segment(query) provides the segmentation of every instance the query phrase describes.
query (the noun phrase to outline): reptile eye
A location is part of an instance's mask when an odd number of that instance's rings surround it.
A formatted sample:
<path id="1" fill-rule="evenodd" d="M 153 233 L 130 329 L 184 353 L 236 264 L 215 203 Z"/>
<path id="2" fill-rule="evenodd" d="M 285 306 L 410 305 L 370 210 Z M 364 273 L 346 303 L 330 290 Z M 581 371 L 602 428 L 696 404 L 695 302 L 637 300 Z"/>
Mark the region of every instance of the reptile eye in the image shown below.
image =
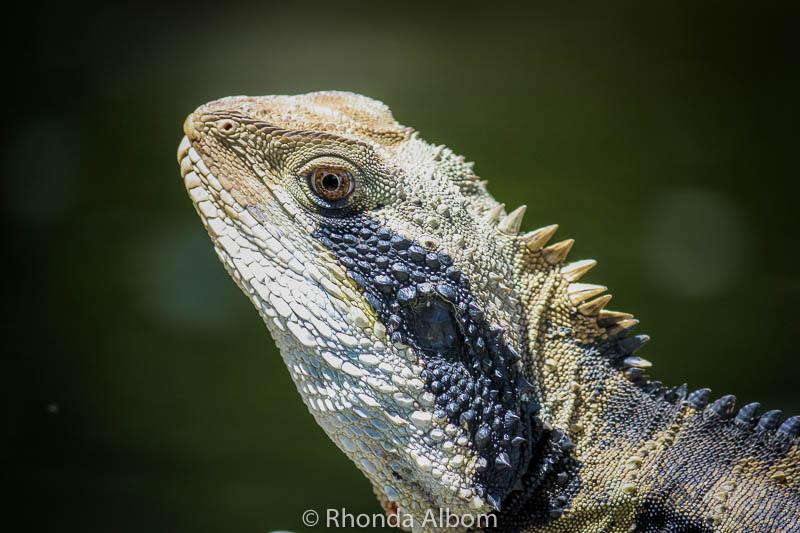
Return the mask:
<path id="1" fill-rule="evenodd" d="M 322 199 L 328 202 L 337 202 L 347 197 L 353 190 L 355 185 L 355 181 L 351 173 L 345 170 L 333 168 L 320 167 L 313 170 L 309 177 L 309 182 L 314 193 Z"/>

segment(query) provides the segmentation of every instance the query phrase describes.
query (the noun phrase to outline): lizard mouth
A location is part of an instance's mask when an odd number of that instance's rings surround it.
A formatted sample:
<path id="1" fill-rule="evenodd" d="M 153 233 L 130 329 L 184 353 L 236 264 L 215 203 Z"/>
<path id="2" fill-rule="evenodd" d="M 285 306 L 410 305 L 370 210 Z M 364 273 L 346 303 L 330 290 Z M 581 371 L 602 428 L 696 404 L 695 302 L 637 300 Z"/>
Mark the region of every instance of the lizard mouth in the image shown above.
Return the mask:
<path id="1" fill-rule="evenodd" d="M 192 143 L 200 137 L 194 126 L 194 114 L 189 114 L 184 122 L 183 129 L 185 134 L 179 144 L 177 151 L 177 160 L 180 166 L 181 177 L 185 181 L 195 181 L 189 176 L 193 173 L 198 173 L 207 178 L 212 174 L 203 161 L 199 153 Z M 187 190 L 190 190 L 201 183 L 192 186 L 187 182 Z"/>
<path id="2" fill-rule="evenodd" d="M 193 201 L 198 202 L 192 194 L 192 189 L 200 185 L 214 190 L 209 192 L 218 194 L 224 189 L 229 189 L 223 186 L 217 178 L 209 169 L 198 150 L 201 135 L 195 127 L 195 114 L 191 113 L 184 121 L 183 128 L 185 134 L 178 146 L 177 153 L 177 159 L 180 166 L 181 175 L 185 182 Z"/>
<path id="3" fill-rule="evenodd" d="M 188 136 L 184 136 L 179 146 L 177 155 L 180 166 L 180 173 L 187 191 L 205 225 L 210 228 L 212 224 L 225 224 L 218 216 L 217 198 L 223 190 L 223 186 L 206 165 L 199 153 L 192 144 Z M 221 230 L 224 228 L 215 228 Z"/>
<path id="4" fill-rule="evenodd" d="M 192 169 L 189 167 L 184 169 L 183 161 L 189 154 L 191 148 L 192 150 L 192 141 L 198 138 L 198 134 L 194 126 L 194 114 L 189 114 L 185 120 L 183 126 L 184 136 L 179 144 L 177 151 L 177 158 L 178 162 L 181 166 L 181 174 L 183 178 Z"/>
<path id="5" fill-rule="evenodd" d="M 211 173 L 192 144 L 188 136 L 184 136 L 179 145 L 177 155 L 178 162 L 180 166 L 180 173 L 192 200 L 196 204 L 201 200 L 197 192 L 193 193 L 193 190 L 202 186 L 205 180 L 201 180 L 201 175 L 207 180 Z"/>
<path id="6" fill-rule="evenodd" d="M 177 154 L 177 159 L 179 164 L 181 164 L 181 174 L 182 178 L 185 178 L 185 174 L 190 170 L 184 170 L 184 166 L 182 164 L 184 158 L 188 156 L 189 149 L 191 148 L 191 142 L 186 134 L 182 139 L 178 147 Z"/>
<path id="7" fill-rule="evenodd" d="M 216 238 L 226 233 L 224 226 L 241 218 L 242 211 L 249 211 L 255 220 L 250 223 L 263 225 L 265 221 L 261 210 L 237 192 L 233 181 L 224 174 L 215 175 L 209 168 L 201 154 L 202 144 L 197 142 L 200 137 L 193 124 L 193 115 L 189 115 L 184 123 L 185 134 L 177 148 L 177 157 L 180 168 L 180 173 L 188 194 L 205 225 L 209 230 L 212 238 L 216 243 Z M 208 163 L 213 167 L 213 162 Z"/>

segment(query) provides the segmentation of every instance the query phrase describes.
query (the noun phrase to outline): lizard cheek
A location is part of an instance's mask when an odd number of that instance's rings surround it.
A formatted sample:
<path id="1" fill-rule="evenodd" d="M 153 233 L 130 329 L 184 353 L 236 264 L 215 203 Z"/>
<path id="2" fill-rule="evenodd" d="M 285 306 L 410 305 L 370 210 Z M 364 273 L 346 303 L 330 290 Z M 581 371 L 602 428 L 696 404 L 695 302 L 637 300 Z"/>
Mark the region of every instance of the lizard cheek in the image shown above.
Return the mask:
<path id="1" fill-rule="evenodd" d="M 449 355 L 456 355 L 458 347 L 462 342 L 451 306 L 439 300 L 425 302 L 426 303 L 414 309 L 411 327 L 416 338 L 421 348 L 432 350 Z"/>
<path id="2" fill-rule="evenodd" d="M 312 235 L 331 251 L 362 291 L 363 298 L 372 308 L 393 343 L 409 345 L 419 359 L 419 378 L 434 400 L 426 419 L 442 426 L 449 425 L 462 433 L 462 450 L 450 452 L 437 445 L 432 447 L 431 454 L 452 455 L 453 467 L 470 480 L 460 487 L 467 491 L 479 490 L 478 494 L 496 508 L 524 473 L 531 454 L 535 423 L 528 415 L 530 400 L 522 396 L 517 352 L 504 337 L 504 328 L 488 321 L 481 304 L 471 289 L 469 280 L 454 264 L 448 253 L 431 251 L 381 225 L 376 219 L 362 215 L 320 225 Z M 429 471 L 430 459 L 416 455 L 417 470 Z M 475 457 L 474 468 L 463 461 L 466 455 Z M 460 440 L 452 434 L 447 436 L 454 445 Z"/>

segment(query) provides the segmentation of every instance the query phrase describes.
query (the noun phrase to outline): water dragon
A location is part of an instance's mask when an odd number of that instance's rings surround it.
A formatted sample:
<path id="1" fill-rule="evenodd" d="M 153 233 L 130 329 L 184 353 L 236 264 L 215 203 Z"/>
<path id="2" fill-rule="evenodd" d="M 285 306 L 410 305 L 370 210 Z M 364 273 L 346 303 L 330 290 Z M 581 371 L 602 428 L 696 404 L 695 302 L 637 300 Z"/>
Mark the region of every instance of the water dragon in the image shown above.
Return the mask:
<path id="1" fill-rule="evenodd" d="M 635 354 L 649 337 L 630 333 L 637 323 L 631 314 L 608 310 L 605 287 L 578 281 L 595 264 L 593 260 L 565 261 L 573 240 L 549 244 L 557 225 L 520 234 L 524 205 L 509 212 L 490 195 L 470 163 L 447 148 L 427 143 L 413 129 L 398 124 L 385 104 L 363 96 L 342 92 L 320 92 L 294 96 L 228 97 L 201 106 L 186 119 L 178 154 L 184 184 L 224 266 L 262 316 L 309 411 L 332 440 L 369 479 L 387 514 L 412 518 L 410 529 L 418 531 L 460 531 L 464 529 L 422 523 L 418 518 L 431 510 L 497 518 L 489 529 L 500 532 L 751 532 L 800 531 L 800 416 L 782 420 L 779 410 L 759 414 L 758 403 L 736 409 L 733 395 L 712 400 L 709 389 L 666 388 L 646 375 L 651 363 Z"/>

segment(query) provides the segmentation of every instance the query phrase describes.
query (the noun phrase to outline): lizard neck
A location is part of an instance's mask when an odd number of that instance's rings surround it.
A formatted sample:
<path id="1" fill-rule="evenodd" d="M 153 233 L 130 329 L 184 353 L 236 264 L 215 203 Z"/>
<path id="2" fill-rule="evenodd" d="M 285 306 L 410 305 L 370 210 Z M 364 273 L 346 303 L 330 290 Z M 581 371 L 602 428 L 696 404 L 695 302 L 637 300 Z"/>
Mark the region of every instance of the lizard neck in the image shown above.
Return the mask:
<path id="1" fill-rule="evenodd" d="M 542 249 L 530 249 L 530 237 L 524 240 L 515 267 L 521 275 L 518 283 L 525 323 L 522 373 L 530 384 L 530 397 L 540 408 L 532 425 L 540 429 L 527 471 L 517 489 L 506 496 L 499 518 L 501 531 L 520 531 L 526 527 L 558 520 L 567 509 L 574 510 L 581 505 L 576 499 L 586 483 L 610 483 L 605 492 L 609 501 L 630 500 L 625 479 L 635 486 L 635 468 L 629 469 L 628 458 L 642 455 L 642 429 L 648 427 L 654 432 L 665 432 L 676 422 L 679 409 L 675 401 L 681 395 L 660 390 L 659 384 L 649 383 L 642 369 L 650 364 L 632 353 L 647 340 L 646 336 L 625 338 L 635 323 L 630 314 L 602 311 L 610 296 L 588 299 L 603 291 L 604 287 L 577 283 L 577 278 L 595 263 L 586 261 L 565 265 L 561 262 L 572 243 L 567 241 Z M 596 481 L 582 476 L 583 464 L 599 460 L 604 463 L 588 471 L 601 473 Z M 650 421 L 633 420 L 640 414 L 651 417 Z M 612 476 L 606 475 L 610 469 L 617 473 Z"/>
<path id="2" fill-rule="evenodd" d="M 755 422 L 756 403 L 734 410 L 735 397 L 726 395 L 707 406 L 711 390 L 704 388 L 687 395 L 686 385 L 668 391 L 643 373 L 651 364 L 633 353 L 648 340 L 648 336 L 627 336 L 637 322 L 628 314 L 601 310 L 610 297 L 589 298 L 602 292 L 603 287 L 578 283 L 575 274 L 587 270 L 585 261 L 566 265 L 547 259 L 548 248 L 538 251 L 525 249 L 518 260 L 519 283 L 527 340 L 522 360 L 522 374 L 531 384 L 530 400 L 541 406 L 532 425 L 540 430 L 526 472 L 516 490 L 504 497 L 497 532 L 590 530 L 603 531 L 673 531 L 712 532 L 751 523 L 752 491 L 775 494 L 795 510 L 795 498 L 787 480 L 798 462 L 794 440 L 800 419 L 789 419 L 776 434 L 779 412 L 768 412 Z M 760 514 L 754 531 L 771 531 L 793 511 L 777 509 Z M 754 456 L 771 458 L 756 461 Z"/>

